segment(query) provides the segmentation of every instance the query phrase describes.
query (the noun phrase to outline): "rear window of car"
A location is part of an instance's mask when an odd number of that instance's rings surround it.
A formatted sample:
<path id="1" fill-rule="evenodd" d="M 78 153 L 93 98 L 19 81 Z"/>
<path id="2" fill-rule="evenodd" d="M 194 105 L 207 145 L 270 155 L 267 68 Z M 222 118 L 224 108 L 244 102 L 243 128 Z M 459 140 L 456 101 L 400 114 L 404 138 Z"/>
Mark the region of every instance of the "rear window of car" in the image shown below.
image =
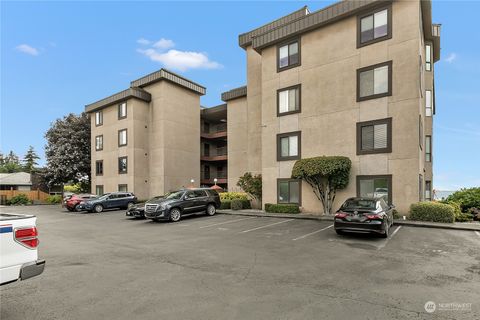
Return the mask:
<path id="1" fill-rule="evenodd" d="M 203 197 L 207 196 L 206 192 L 203 190 L 195 190 L 194 193 L 195 197 Z"/>
<path id="2" fill-rule="evenodd" d="M 344 204 L 342 205 L 342 209 L 367 209 L 372 210 L 376 209 L 376 202 L 375 200 L 357 199 L 348 199 L 350 200 L 346 200 Z"/>

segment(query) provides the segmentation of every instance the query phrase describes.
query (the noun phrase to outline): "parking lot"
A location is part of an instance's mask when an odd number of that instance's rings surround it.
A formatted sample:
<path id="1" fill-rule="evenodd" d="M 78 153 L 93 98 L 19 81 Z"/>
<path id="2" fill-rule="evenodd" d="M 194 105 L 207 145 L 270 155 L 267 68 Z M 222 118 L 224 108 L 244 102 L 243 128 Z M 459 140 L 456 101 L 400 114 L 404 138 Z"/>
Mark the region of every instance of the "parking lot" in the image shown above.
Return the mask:
<path id="1" fill-rule="evenodd" d="M 1 287 L 1 319 L 305 319 L 480 319 L 480 234 L 474 232 L 394 226 L 389 239 L 370 236 L 337 236 L 331 222 L 281 218 L 252 217 L 220 214 L 212 217 L 200 216 L 186 218 L 177 223 L 157 222 L 127 218 L 123 211 L 111 211 L 98 214 L 70 213 L 57 206 L 3 207 L 1 212 L 20 212 L 36 214 L 40 237 L 40 257 L 47 260 L 45 272 L 38 277 Z M 424 306 L 427 301 L 436 302 L 436 311 L 427 314 Z"/>

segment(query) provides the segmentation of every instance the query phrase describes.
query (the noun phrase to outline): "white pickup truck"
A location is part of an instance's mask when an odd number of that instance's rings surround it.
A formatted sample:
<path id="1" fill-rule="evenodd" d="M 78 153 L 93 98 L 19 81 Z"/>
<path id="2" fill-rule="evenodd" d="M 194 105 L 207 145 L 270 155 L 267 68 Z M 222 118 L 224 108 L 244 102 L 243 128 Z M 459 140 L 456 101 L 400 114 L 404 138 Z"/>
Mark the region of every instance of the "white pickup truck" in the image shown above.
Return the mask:
<path id="1" fill-rule="evenodd" d="M 0 213 L 0 285 L 2 285 L 19 280 L 24 280 L 38 275 L 43 272 L 45 265 L 45 260 L 38 260 L 38 255 L 37 248 L 39 244 L 38 235 L 38 231 L 36 227 L 36 217 L 32 215 L 14 214 Z"/>

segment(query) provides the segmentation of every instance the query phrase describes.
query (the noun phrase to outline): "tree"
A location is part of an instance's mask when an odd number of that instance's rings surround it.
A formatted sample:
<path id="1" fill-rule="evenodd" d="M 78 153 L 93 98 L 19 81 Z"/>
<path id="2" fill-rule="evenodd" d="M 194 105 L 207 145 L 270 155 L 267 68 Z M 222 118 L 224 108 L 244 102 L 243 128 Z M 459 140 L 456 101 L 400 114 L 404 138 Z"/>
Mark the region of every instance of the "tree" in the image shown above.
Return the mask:
<path id="1" fill-rule="evenodd" d="M 480 208 L 480 187 L 475 187 L 471 188 L 463 188 L 460 190 L 455 192 L 447 197 L 444 202 L 449 203 L 454 202 L 459 204 L 462 212 L 467 212 L 471 208 Z"/>
<path id="2" fill-rule="evenodd" d="M 338 156 L 323 156 L 319 157 L 309 158 L 297 160 L 292 170 L 292 178 L 305 180 L 312 188 L 314 193 L 319 200 L 321 200 L 325 214 L 331 214 L 337 190 L 343 189 L 348 185 L 351 166 L 351 161 L 348 157 Z"/>
<path id="3" fill-rule="evenodd" d="M 35 151 L 33 147 L 34 146 L 29 146 L 29 148 L 25 156 L 23 161 L 24 163 L 24 167 L 25 171 L 31 173 L 38 164 L 36 161 L 40 159 L 40 158 Z"/>
<path id="4" fill-rule="evenodd" d="M 60 184 L 64 184 L 70 182 L 76 183 L 81 182 L 87 191 L 89 187 L 91 165 L 90 158 L 90 121 L 86 112 L 79 115 L 70 114 L 61 119 L 57 119 L 51 126 L 45 135 L 47 142 L 46 148 L 47 172 L 46 177 L 49 185 Z"/>
<path id="5" fill-rule="evenodd" d="M 7 156 L 5 156 L 1 155 L 0 164 L 0 173 L 13 173 L 22 171 L 22 168 L 19 161 L 19 157 L 12 151 L 11 150 Z"/>
<path id="6" fill-rule="evenodd" d="M 249 172 L 248 172 L 238 179 L 237 186 L 241 187 L 251 198 L 260 203 L 262 198 L 262 178 L 261 174 L 255 175 Z"/>

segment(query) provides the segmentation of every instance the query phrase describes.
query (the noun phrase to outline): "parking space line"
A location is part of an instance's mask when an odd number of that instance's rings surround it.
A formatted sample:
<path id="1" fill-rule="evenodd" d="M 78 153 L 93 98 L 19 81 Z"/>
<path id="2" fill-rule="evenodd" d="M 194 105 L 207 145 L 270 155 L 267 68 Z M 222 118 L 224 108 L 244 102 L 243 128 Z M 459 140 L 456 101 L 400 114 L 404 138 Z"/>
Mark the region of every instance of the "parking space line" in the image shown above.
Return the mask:
<path id="1" fill-rule="evenodd" d="M 377 250 L 379 250 L 383 248 L 387 245 L 388 241 L 392 239 L 395 235 L 401 228 L 403 226 L 398 226 L 393 232 L 386 240 L 385 238 L 385 241 L 377 247 Z"/>
<path id="2" fill-rule="evenodd" d="M 261 229 L 276 225 L 284 223 L 295 220 L 296 219 L 287 219 L 289 220 L 285 220 L 278 222 L 270 224 L 255 228 L 242 231 L 239 233 L 245 233 Z"/>
<path id="3" fill-rule="evenodd" d="M 320 232 L 330 228 L 334 226 L 332 225 L 334 224 L 330 225 L 326 227 L 315 231 L 301 236 L 296 238 L 292 239 L 294 241 L 298 240 L 303 239 L 309 236 Z"/>
<path id="4" fill-rule="evenodd" d="M 200 227 L 200 229 L 205 228 L 221 225 L 228 224 L 228 223 L 232 223 L 247 220 L 257 218 L 256 215 L 255 217 L 251 217 L 239 219 L 227 221 L 222 222 L 208 225 Z"/>
<path id="5" fill-rule="evenodd" d="M 479 231 L 475 231 L 475 233 L 478 234 L 476 235 L 480 237 L 480 232 Z"/>

